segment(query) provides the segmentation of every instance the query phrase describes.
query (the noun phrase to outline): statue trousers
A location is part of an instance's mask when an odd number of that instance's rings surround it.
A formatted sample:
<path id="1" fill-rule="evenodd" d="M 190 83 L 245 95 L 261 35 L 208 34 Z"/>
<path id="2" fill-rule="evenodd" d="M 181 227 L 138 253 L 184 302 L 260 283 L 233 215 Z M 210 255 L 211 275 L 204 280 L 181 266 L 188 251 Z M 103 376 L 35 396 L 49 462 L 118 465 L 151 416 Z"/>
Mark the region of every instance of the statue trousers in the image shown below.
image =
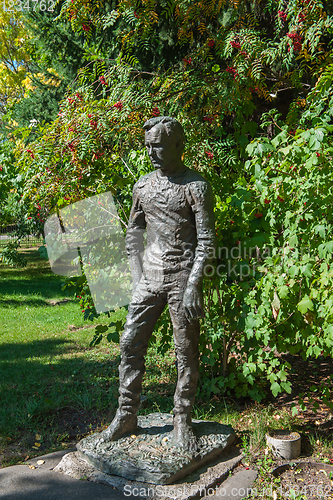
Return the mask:
<path id="1" fill-rule="evenodd" d="M 157 285 L 143 277 L 134 292 L 129 308 L 124 331 L 120 339 L 121 361 L 119 368 L 119 410 L 121 414 L 136 414 L 139 407 L 143 376 L 145 369 L 144 358 L 147 352 L 148 343 L 156 323 L 168 303 L 173 328 L 173 335 L 176 353 L 178 377 L 174 398 L 174 415 L 181 414 L 186 414 L 189 420 L 196 393 L 199 367 L 199 354 L 198 350 L 199 332 L 199 320 L 188 322 L 183 305 L 183 297 L 189 274 L 188 270 L 175 273 L 164 276 L 161 284 Z"/>

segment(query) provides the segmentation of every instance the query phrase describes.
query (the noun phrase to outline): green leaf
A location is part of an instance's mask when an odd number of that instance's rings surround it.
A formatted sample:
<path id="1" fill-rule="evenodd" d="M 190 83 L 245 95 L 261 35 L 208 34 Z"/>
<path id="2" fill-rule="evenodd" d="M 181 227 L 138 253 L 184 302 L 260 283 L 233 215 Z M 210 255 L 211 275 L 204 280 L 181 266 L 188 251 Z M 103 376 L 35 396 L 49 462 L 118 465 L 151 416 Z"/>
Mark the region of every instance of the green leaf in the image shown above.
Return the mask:
<path id="1" fill-rule="evenodd" d="M 271 391 L 274 397 L 276 397 L 279 393 L 280 391 L 281 393 L 281 387 L 279 383 L 275 382 L 273 383 L 272 383 L 271 387 Z"/>
<path id="2" fill-rule="evenodd" d="M 318 233 L 322 238 L 325 238 L 326 227 L 325 226 L 320 224 L 320 225 L 315 226 L 314 231 Z"/>
<path id="3" fill-rule="evenodd" d="M 90 344 L 90 347 L 92 347 L 97 345 L 102 341 L 103 337 L 103 336 L 104 335 L 100 334 L 101 335 L 95 334 L 93 339 L 92 340 Z"/>
<path id="4" fill-rule="evenodd" d="M 289 395 L 292 391 L 291 383 L 288 381 L 283 381 L 281 382 L 281 386 Z"/>
<path id="5" fill-rule="evenodd" d="M 279 296 L 283 299 L 283 298 L 287 297 L 287 296 L 289 292 L 289 287 L 285 286 L 287 285 L 282 285 L 282 286 L 278 288 L 278 292 Z"/>
<path id="6" fill-rule="evenodd" d="M 313 276 L 312 270 L 312 266 L 311 263 L 308 263 L 304 266 L 303 266 L 300 268 L 301 272 L 304 276 L 311 277 Z"/>
<path id="7" fill-rule="evenodd" d="M 294 265 L 292 265 L 289 269 L 289 274 L 291 277 L 295 277 L 298 273 L 298 267 Z"/>
<path id="8" fill-rule="evenodd" d="M 119 343 L 120 337 L 119 339 L 119 334 L 116 330 L 116 332 L 110 332 L 107 336 L 107 340 L 110 342 Z"/>
<path id="9" fill-rule="evenodd" d="M 284 382 L 287 380 L 287 374 L 284 370 L 280 370 L 277 374 L 277 375 L 283 383 Z"/>
<path id="10" fill-rule="evenodd" d="M 312 310 L 312 312 L 314 308 L 313 303 L 310 298 L 306 295 L 297 305 L 297 309 L 303 314 L 305 314 L 308 310 Z"/>
<path id="11" fill-rule="evenodd" d="M 95 329 L 95 333 L 97 334 L 98 333 L 104 333 L 108 330 L 108 326 L 106 325 L 97 325 Z"/>
<path id="12" fill-rule="evenodd" d="M 251 314 L 247 316 L 245 321 L 246 327 L 250 328 L 251 329 L 255 327 L 256 323 L 256 318 L 252 315 L 254 314 Z"/>

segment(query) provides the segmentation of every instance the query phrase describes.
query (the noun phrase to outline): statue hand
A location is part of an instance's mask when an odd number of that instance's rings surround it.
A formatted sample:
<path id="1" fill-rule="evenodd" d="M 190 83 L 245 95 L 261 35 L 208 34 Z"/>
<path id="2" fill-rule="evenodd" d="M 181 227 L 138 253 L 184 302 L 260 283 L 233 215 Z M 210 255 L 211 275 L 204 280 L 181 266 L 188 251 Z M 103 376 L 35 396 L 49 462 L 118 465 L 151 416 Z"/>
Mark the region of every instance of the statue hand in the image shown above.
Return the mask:
<path id="1" fill-rule="evenodd" d="M 196 319 L 204 315 L 203 311 L 203 307 L 202 292 L 197 286 L 193 285 L 188 285 L 185 290 L 183 300 L 183 305 L 185 309 L 185 313 L 188 320 Z"/>

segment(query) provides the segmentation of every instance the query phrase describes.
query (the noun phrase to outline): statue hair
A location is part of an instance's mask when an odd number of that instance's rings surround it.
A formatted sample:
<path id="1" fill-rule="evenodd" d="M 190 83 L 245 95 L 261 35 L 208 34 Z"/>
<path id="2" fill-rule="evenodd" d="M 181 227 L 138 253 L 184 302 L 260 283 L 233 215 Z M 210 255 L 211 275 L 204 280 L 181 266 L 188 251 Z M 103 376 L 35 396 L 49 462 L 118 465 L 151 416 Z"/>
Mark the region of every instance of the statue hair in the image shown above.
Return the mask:
<path id="1" fill-rule="evenodd" d="M 184 147 L 185 145 L 185 134 L 182 125 L 174 118 L 167 116 L 161 116 L 155 117 L 150 119 L 144 123 L 143 128 L 146 132 L 150 131 L 154 127 L 158 125 L 162 125 L 166 133 L 169 137 L 173 135 L 177 137 L 177 138 Z"/>

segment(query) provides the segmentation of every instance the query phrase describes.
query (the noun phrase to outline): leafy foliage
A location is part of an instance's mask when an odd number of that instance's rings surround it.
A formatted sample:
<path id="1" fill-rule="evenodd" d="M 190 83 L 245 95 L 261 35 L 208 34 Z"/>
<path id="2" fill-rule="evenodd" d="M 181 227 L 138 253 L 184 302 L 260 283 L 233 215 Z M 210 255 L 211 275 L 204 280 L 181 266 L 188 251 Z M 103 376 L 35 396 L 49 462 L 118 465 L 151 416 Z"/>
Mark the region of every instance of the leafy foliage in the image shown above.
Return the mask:
<path id="1" fill-rule="evenodd" d="M 275 397 L 279 392 L 291 390 L 288 374 L 290 367 L 279 354 L 287 351 L 307 357 L 329 356 L 332 352 L 331 256 L 332 184 L 330 164 L 332 157 L 332 14 L 317 0 L 295 1 L 218 1 L 186 2 L 182 0 L 161 2 L 120 0 L 118 4 L 75 0 L 63 2 L 60 17 L 68 17 L 74 30 L 86 35 L 86 50 L 90 63 L 78 71 L 77 80 L 61 102 L 59 115 L 51 124 L 38 128 L 36 140 L 23 148 L 17 164 L 25 182 L 24 202 L 29 205 L 29 217 L 41 226 L 48 215 L 77 200 L 110 190 L 115 197 L 122 224 L 126 228 L 131 201 L 131 188 L 136 180 L 151 169 L 144 147 L 142 123 L 151 116 L 172 115 L 180 120 L 186 132 L 185 164 L 201 172 L 212 184 L 216 199 L 216 229 L 219 246 L 215 268 L 207 270 L 205 289 L 207 312 L 202 328 L 200 389 L 203 393 L 248 395 L 260 401 L 270 390 Z M 69 280 L 87 318 L 95 317 L 85 279 Z M 93 345 L 105 336 L 114 341 L 123 328 L 121 323 L 96 327 Z M 161 349 L 172 340 L 167 318 L 163 317 L 158 327 L 164 329 Z M 108 58 L 98 40 L 107 40 L 112 49 Z M 329 404 L 329 388 L 323 392 L 323 401 Z"/>
<path id="2" fill-rule="evenodd" d="M 0 111 L 2 115 L 5 112 L 8 104 L 12 104 L 23 95 L 26 89 L 25 80 L 28 69 L 28 64 L 30 59 L 27 47 L 27 42 L 29 37 L 22 21 L 22 17 L 19 12 L 8 12 L 1 8 L 0 15 Z"/>

